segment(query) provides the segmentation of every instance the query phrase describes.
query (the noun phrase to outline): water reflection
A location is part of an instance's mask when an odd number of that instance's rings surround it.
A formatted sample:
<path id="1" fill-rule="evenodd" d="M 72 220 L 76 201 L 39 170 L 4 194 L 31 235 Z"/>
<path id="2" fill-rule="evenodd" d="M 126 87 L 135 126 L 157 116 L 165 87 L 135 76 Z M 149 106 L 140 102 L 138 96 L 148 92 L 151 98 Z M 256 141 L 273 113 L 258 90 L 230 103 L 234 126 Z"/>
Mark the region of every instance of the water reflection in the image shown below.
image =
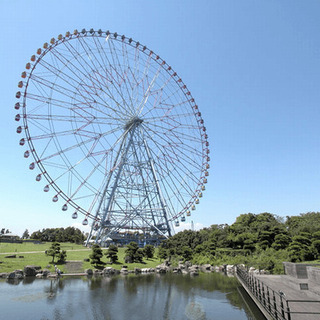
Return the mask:
<path id="1" fill-rule="evenodd" d="M 175 320 L 184 319 L 195 320 L 218 319 L 232 319 L 243 320 L 252 319 L 259 320 L 264 318 L 250 309 L 238 291 L 238 283 L 235 278 L 231 278 L 215 273 L 201 274 L 197 277 L 186 275 L 168 274 L 164 275 L 150 274 L 102 277 L 80 278 L 39 279 L 29 278 L 19 282 L 0 282 L 0 301 L 9 300 L 8 303 L 22 302 L 29 301 L 24 307 L 25 312 L 18 314 L 24 308 L 5 310 L 5 314 L 10 315 L 6 318 L 41 319 L 114 319 L 118 320 L 125 319 L 160 319 Z M 1 293 L 5 291 L 9 293 L 6 295 Z"/>

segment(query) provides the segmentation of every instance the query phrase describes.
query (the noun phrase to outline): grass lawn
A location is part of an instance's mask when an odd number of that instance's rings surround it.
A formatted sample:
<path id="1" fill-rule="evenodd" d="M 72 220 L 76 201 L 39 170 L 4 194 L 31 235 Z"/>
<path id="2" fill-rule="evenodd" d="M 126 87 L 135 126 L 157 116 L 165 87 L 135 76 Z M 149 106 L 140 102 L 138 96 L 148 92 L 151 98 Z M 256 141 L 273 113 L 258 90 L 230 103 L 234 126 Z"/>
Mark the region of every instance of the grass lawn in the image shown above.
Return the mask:
<path id="1" fill-rule="evenodd" d="M 3 253 L 10 253 L 25 252 L 44 251 L 48 249 L 51 245 L 51 242 L 39 244 L 36 244 L 28 242 L 23 242 L 25 243 L 0 243 L 0 254 Z M 85 249 L 85 247 L 81 245 L 79 245 L 72 243 L 61 243 L 61 248 L 64 250 L 74 250 Z"/>
<path id="2" fill-rule="evenodd" d="M 52 257 L 45 255 L 44 251 L 50 248 L 51 242 L 41 244 L 25 243 L 20 244 L 8 243 L 0 243 L 0 268 L 0 272 L 8 272 L 23 268 L 27 265 L 37 265 L 43 268 L 47 268 L 52 271 L 55 271 L 52 262 Z M 82 262 L 82 271 L 89 268 L 93 269 L 95 267 L 83 260 L 88 258 L 92 251 L 84 246 L 71 243 L 60 243 L 61 249 L 67 251 L 67 256 L 66 260 L 69 261 L 77 260 Z M 153 268 L 162 262 L 157 258 L 153 258 L 151 259 L 144 259 L 143 263 L 138 263 L 126 264 L 129 270 L 133 270 L 135 267 L 142 268 Z M 106 266 L 111 266 L 116 269 L 120 269 L 124 263 L 125 252 L 126 248 L 119 248 L 118 257 L 119 260 L 117 264 L 109 265 L 111 264 L 106 264 Z M 61 264 L 58 266 L 61 271 L 66 272 L 65 264 Z M 5 258 L 9 253 L 16 254 L 16 258 Z M 102 261 L 106 263 L 109 260 L 103 255 Z M 108 249 L 103 249 L 104 253 Z"/>

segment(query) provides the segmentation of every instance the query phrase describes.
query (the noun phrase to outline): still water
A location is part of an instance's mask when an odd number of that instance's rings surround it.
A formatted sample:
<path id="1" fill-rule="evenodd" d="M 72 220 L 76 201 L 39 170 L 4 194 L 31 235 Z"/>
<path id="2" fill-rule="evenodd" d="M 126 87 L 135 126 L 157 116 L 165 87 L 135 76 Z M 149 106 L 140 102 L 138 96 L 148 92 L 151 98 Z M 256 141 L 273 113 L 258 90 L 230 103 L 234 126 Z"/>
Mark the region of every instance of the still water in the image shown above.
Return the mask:
<path id="1" fill-rule="evenodd" d="M 8 320 L 14 319 L 35 320 L 53 319 L 57 320 L 74 319 L 80 320 L 89 319 L 101 320 L 105 319 L 124 320 L 156 320 L 160 319 L 173 320 L 185 319 L 189 320 L 234 320 L 263 320 L 264 318 L 258 311 L 239 286 L 237 280 L 217 273 L 201 274 L 196 277 L 172 274 L 162 275 L 154 274 L 88 278 L 84 277 L 72 278 L 64 278 L 56 280 L 42 279 L 27 279 L 17 282 L 0 281 L 0 318 Z"/>

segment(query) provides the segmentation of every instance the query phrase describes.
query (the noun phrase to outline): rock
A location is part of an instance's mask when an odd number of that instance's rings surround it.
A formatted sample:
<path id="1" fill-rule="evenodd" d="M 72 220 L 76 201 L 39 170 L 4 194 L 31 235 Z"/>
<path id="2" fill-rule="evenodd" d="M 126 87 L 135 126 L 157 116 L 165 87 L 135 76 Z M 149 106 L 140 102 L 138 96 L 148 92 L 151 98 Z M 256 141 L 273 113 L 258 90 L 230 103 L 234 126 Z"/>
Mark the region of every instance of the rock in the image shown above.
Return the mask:
<path id="1" fill-rule="evenodd" d="M 88 258 L 83 259 L 84 262 L 90 262 L 90 259 Z"/>
<path id="2" fill-rule="evenodd" d="M 7 274 L 7 279 L 22 279 L 24 278 L 23 273 L 23 271 L 21 270 L 16 270 Z"/>
<path id="3" fill-rule="evenodd" d="M 47 277 L 49 275 L 50 271 L 46 269 L 42 270 L 43 271 L 39 274 L 42 274 L 43 277 Z"/>
<path id="4" fill-rule="evenodd" d="M 128 274 L 128 269 L 127 268 L 123 268 L 120 270 L 120 274 Z"/>
<path id="5" fill-rule="evenodd" d="M 270 274 L 270 272 L 266 270 L 262 269 L 261 271 L 260 269 L 260 274 L 267 275 L 265 274 Z"/>
<path id="6" fill-rule="evenodd" d="M 103 269 L 103 274 L 106 275 L 112 275 L 116 273 L 116 270 L 114 268 L 110 267 L 107 267 Z"/>
<path id="7" fill-rule="evenodd" d="M 162 265 L 158 265 L 156 268 L 156 272 L 159 273 L 168 273 L 166 272 L 170 271 L 169 265 L 168 267 L 166 264 L 160 264 Z"/>
<path id="8" fill-rule="evenodd" d="M 9 256 L 5 256 L 5 258 L 16 258 L 16 255 L 7 255 Z"/>
<path id="9" fill-rule="evenodd" d="M 36 276 L 37 272 L 37 270 L 31 266 L 27 266 L 24 268 L 24 272 L 25 276 Z"/>
<path id="10" fill-rule="evenodd" d="M 223 267 L 221 266 L 215 266 L 214 269 L 216 272 L 222 272 L 223 271 Z"/>
<path id="11" fill-rule="evenodd" d="M 25 267 L 29 267 L 33 268 L 38 271 L 41 270 L 41 266 L 37 265 L 28 265 Z"/>
<path id="12" fill-rule="evenodd" d="M 227 265 L 226 268 L 226 272 L 234 272 L 234 265 Z"/>
<path id="13" fill-rule="evenodd" d="M 254 267 L 250 267 L 249 269 L 249 273 L 253 273 L 256 269 Z"/>
<path id="14" fill-rule="evenodd" d="M 134 268 L 134 273 L 138 274 L 142 272 L 141 268 Z"/>
<path id="15" fill-rule="evenodd" d="M 92 269 L 86 269 L 85 272 L 87 275 L 93 275 L 93 273 Z"/>
<path id="16" fill-rule="evenodd" d="M 7 278 L 8 274 L 9 273 L 0 273 L 0 278 Z"/>
<path id="17" fill-rule="evenodd" d="M 181 274 L 182 272 L 182 270 L 178 267 L 176 268 L 174 268 L 172 272 L 174 273 Z"/>
<path id="18" fill-rule="evenodd" d="M 98 269 L 94 269 L 93 273 L 95 276 L 103 274 L 102 273 L 102 271 Z"/>
<path id="19" fill-rule="evenodd" d="M 211 270 L 211 265 L 209 264 L 205 264 L 200 267 L 200 268 L 202 272 L 210 272 Z"/>
<path id="20" fill-rule="evenodd" d="M 41 279 L 45 277 L 42 273 L 38 273 L 37 275 L 36 273 L 36 278 Z"/>

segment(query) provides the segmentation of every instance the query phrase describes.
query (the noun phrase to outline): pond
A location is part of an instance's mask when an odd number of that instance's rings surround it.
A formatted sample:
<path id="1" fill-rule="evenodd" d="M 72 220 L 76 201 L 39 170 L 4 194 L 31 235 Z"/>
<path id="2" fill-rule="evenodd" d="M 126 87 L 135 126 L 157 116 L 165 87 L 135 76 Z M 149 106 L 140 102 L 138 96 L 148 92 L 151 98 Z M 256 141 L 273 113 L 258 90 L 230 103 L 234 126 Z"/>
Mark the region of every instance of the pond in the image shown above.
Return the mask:
<path id="1" fill-rule="evenodd" d="M 57 279 L 43 279 L 27 278 L 21 281 L 0 280 L 0 311 L 2 319 L 22 319 L 26 320 L 49 319 L 56 320 L 75 319 L 79 320 L 90 319 L 141 320 L 139 319 L 154 320 L 160 319 L 173 320 L 187 319 L 194 320 L 207 320 L 211 319 L 228 320 L 261 320 L 265 319 L 260 313 L 245 293 L 235 278 L 218 273 L 199 274 L 199 276 L 193 277 L 189 275 L 165 274 L 167 275 L 150 274 L 104 277 L 76 277 L 72 278 L 68 277 Z"/>

